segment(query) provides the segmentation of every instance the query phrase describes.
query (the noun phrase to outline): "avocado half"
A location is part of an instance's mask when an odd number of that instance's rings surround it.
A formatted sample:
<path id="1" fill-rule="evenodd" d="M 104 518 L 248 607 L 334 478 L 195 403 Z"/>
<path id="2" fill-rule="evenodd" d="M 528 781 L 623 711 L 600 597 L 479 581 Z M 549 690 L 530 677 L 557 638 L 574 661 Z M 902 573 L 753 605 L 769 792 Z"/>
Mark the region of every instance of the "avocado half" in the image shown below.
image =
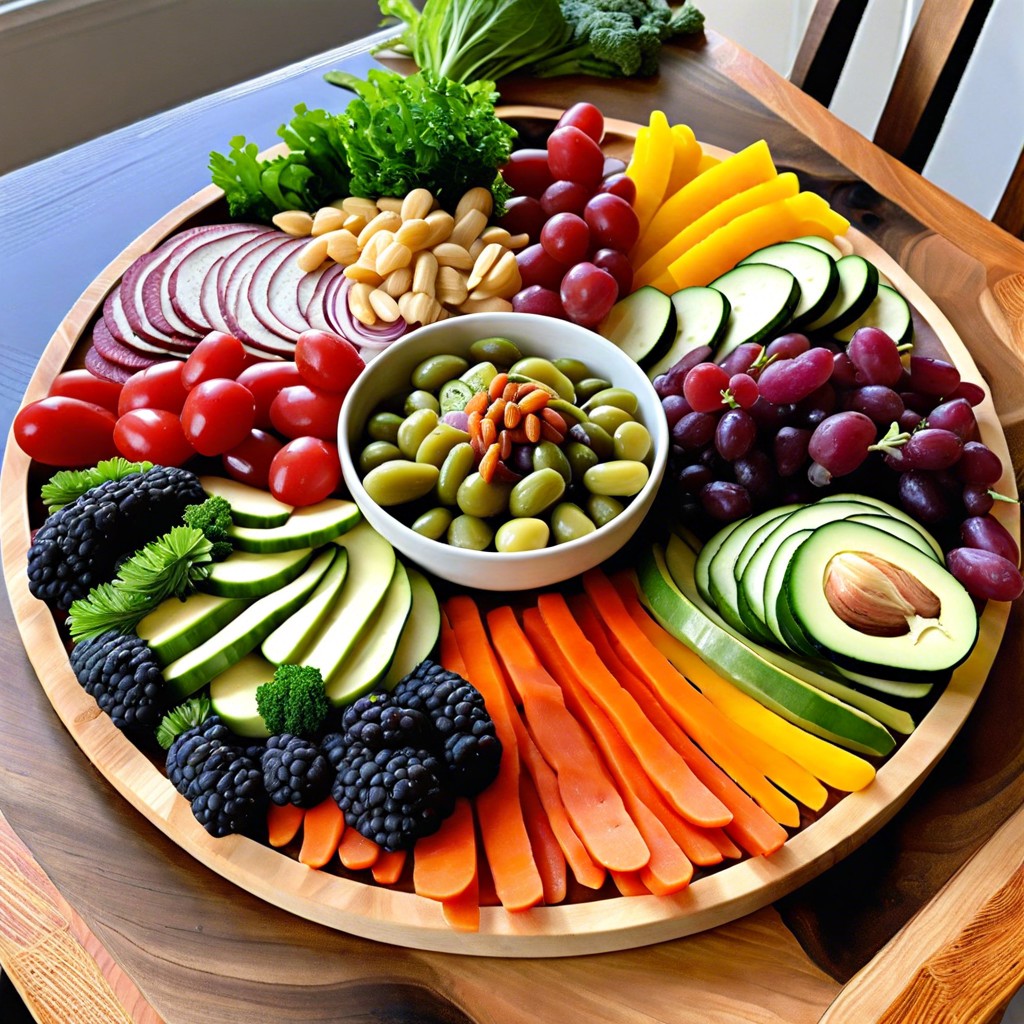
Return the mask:
<path id="1" fill-rule="evenodd" d="M 941 564 L 906 541 L 863 523 L 840 520 L 817 527 L 796 549 L 789 564 L 778 600 L 779 622 L 786 634 L 838 665 L 860 672 L 879 672 L 892 678 L 921 679 L 954 668 L 969 656 L 978 638 L 979 622 L 973 600 L 960 583 Z M 921 615 L 911 610 L 903 616 L 897 635 L 885 635 L 852 623 L 850 611 L 840 614 L 841 604 L 828 596 L 836 590 L 832 573 L 843 573 L 848 583 L 852 577 L 846 568 L 854 563 L 864 566 L 864 559 L 904 571 L 938 602 Z M 883 595 L 887 588 L 887 579 L 871 571 L 869 563 L 862 587 L 854 594 L 853 603 L 871 617 L 873 608 L 886 611 L 890 627 L 895 614 Z"/>

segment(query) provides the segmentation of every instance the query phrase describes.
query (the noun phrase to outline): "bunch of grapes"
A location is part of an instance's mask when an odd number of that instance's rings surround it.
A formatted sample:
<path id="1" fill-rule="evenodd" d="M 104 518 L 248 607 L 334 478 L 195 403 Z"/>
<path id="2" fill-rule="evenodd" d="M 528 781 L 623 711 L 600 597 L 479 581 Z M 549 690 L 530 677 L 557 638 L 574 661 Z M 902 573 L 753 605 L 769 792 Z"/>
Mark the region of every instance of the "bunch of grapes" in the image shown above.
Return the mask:
<path id="1" fill-rule="evenodd" d="M 897 504 L 948 543 L 947 566 L 971 594 L 982 599 L 1012 600 L 1024 591 L 1016 541 L 990 512 L 999 495 L 992 489 L 1004 472 L 1000 458 L 980 440 L 974 408 L 985 396 L 981 386 L 961 379 L 957 367 L 942 359 L 913 355 L 906 367 L 896 343 L 879 328 L 862 328 L 845 347 L 812 346 L 806 335 L 787 333 L 765 345 L 743 343 L 716 364 L 707 346 L 692 352 L 654 381 L 673 437 L 670 474 L 685 505 L 716 523 L 734 521 L 759 510 L 793 502 L 810 502 L 839 481 L 846 492 L 871 494 Z"/>
<path id="2" fill-rule="evenodd" d="M 526 233 L 532 242 L 517 257 L 524 288 L 512 298 L 515 310 L 554 316 L 594 328 L 603 319 L 619 297 L 632 290 L 633 271 L 627 255 L 639 237 L 639 222 L 633 207 L 637 188 L 620 160 L 605 157 L 599 145 L 604 135 L 604 119 L 599 109 L 590 103 L 578 103 L 566 111 L 549 137 L 546 148 L 515 150 L 501 173 L 515 193 L 500 224 L 514 234 Z"/>

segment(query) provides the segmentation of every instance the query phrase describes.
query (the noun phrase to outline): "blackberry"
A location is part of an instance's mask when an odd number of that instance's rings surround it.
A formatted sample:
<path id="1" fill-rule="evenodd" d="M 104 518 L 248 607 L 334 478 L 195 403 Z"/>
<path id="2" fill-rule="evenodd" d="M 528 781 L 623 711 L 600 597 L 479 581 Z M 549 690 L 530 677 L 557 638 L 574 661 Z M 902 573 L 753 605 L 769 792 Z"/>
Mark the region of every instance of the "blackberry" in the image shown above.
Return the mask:
<path id="1" fill-rule="evenodd" d="M 301 807 L 312 807 L 326 797 L 331 788 L 333 773 L 330 765 L 317 744 L 310 740 L 289 734 L 272 735 L 262 752 L 261 759 L 264 786 L 271 801 L 278 805 L 292 804 Z"/>
<path id="2" fill-rule="evenodd" d="M 425 714 L 440 737 L 445 761 L 456 793 L 460 795 L 473 796 L 488 786 L 496 776 L 502 750 L 493 722 L 479 691 L 459 675 L 428 659 L 401 680 L 391 692 L 391 699 L 405 707 Z"/>
<path id="3" fill-rule="evenodd" d="M 91 639 L 84 640 L 73 647 L 70 656 L 70 665 L 76 677 L 87 693 L 95 699 L 101 710 L 108 714 L 116 727 L 128 733 L 152 732 L 160 722 L 165 706 L 164 680 L 160 668 L 147 643 L 136 635 L 110 631 Z"/>
<path id="4" fill-rule="evenodd" d="M 76 599 L 86 596 L 93 586 L 113 578 L 120 560 L 179 523 L 186 506 L 203 502 L 206 495 L 195 474 L 182 468 L 157 466 L 147 471 L 129 474 L 119 479 L 110 480 L 90 489 L 49 517 L 37 532 L 28 553 L 29 590 L 34 596 L 65 610 Z"/>
<path id="5" fill-rule="evenodd" d="M 429 744 L 432 728 L 430 721 L 421 711 L 401 706 L 389 693 L 375 693 L 359 699 L 345 709 L 342 718 L 342 728 L 352 741 L 361 741 L 376 751 L 385 748 L 394 749 L 411 745 Z"/>

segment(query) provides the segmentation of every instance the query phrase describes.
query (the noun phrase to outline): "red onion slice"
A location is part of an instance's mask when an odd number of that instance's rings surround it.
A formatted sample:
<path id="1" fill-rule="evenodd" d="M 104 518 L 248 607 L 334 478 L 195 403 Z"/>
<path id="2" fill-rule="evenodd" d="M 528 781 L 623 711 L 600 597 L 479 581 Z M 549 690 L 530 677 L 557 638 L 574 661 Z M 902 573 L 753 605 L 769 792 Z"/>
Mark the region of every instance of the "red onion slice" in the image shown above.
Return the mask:
<path id="1" fill-rule="evenodd" d="M 372 347 L 385 346 L 403 336 L 409 328 L 407 322 L 401 317 L 390 323 L 379 322 L 371 327 L 362 324 L 351 314 L 348 303 L 348 295 L 352 281 L 347 277 L 334 292 L 334 299 L 328 316 L 337 326 L 341 334 L 361 349 L 365 346 Z"/>

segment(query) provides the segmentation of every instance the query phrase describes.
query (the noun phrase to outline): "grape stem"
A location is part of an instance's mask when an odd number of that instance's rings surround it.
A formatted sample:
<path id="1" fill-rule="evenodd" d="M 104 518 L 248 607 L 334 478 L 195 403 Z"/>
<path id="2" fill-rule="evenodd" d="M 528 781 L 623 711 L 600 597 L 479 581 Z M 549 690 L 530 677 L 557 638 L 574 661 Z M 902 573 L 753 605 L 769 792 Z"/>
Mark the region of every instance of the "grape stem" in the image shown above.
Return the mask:
<path id="1" fill-rule="evenodd" d="M 726 388 L 721 390 L 719 393 L 721 397 L 723 405 L 733 409 L 740 408 L 739 404 L 734 397 L 730 388 Z"/>
<path id="2" fill-rule="evenodd" d="M 994 500 L 1000 501 L 1012 504 L 1020 504 L 1021 502 L 1019 498 L 1015 498 L 1002 494 L 991 489 L 990 488 L 987 492 L 990 497 Z"/>
<path id="3" fill-rule="evenodd" d="M 898 423 L 893 422 L 885 435 L 874 444 L 868 447 L 868 451 L 879 451 L 887 454 L 896 455 L 901 447 L 909 441 L 911 434 L 905 431 L 900 431 Z"/>

